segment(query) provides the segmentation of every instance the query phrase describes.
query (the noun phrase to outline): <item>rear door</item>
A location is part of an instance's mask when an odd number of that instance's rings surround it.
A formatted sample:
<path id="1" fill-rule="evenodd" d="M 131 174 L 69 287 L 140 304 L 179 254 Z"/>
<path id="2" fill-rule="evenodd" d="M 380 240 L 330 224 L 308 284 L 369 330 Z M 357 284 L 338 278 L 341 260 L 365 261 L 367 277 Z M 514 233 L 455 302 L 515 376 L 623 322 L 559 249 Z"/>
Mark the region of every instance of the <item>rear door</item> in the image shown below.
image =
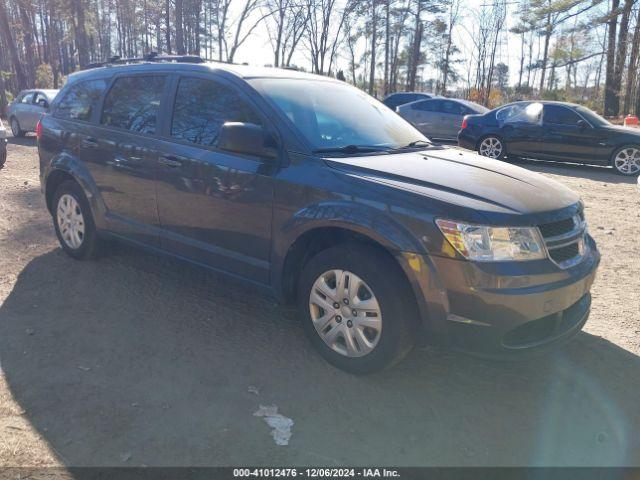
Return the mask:
<path id="1" fill-rule="evenodd" d="M 192 75 L 176 78 L 174 106 L 162 151 L 158 156 L 158 208 L 162 230 L 162 248 L 179 255 L 261 283 L 268 283 L 274 179 L 274 164 L 259 158 L 218 150 L 217 144 L 220 128 L 226 122 L 241 122 L 257 124 L 267 127 L 267 121 L 247 96 L 226 80 L 209 75 L 203 76 Z"/>
<path id="2" fill-rule="evenodd" d="M 158 133 L 165 118 L 159 115 L 168 94 L 169 77 L 161 73 L 121 75 L 114 78 L 104 99 L 99 123 L 84 141 L 83 159 L 90 170 L 106 206 L 106 218 L 109 230 L 132 240 L 154 246 L 159 245 L 159 225 L 156 196 L 156 180 L 158 149 L 160 144 Z"/>
<path id="3" fill-rule="evenodd" d="M 543 130 L 541 121 L 543 105 L 537 102 L 530 103 L 519 103 L 506 106 L 496 112 L 496 118 L 499 128 L 499 133 L 506 144 L 507 152 L 514 155 L 537 158 L 541 155 Z"/>
<path id="4" fill-rule="evenodd" d="M 440 127 L 438 124 L 438 119 L 441 100 L 429 99 L 428 100 L 418 101 L 404 107 L 409 113 L 407 119 L 422 133 L 428 137 L 435 138 L 439 138 L 440 132 Z"/>
<path id="5" fill-rule="evenodd" d="M 440 134 L 440 138 L 449 140 L 456 139 L 464 116 L 468 113 L 471 113 L 465 106 L 453 100 L 442 100 L 438 122 Z"/>
<path id="6" fill-rule="evenodd" d="M 32 115 L 30 119 L 30 125 L 29 130 L 35 130 L 35 128 L 42 115 L 47 112 L 47 108 L 42 105 L 44 100 L 44 105 L 48 105 L 49 101 L 46 95 L 42 92 L 36 92 L 33 99 L 32 111 Z"/>

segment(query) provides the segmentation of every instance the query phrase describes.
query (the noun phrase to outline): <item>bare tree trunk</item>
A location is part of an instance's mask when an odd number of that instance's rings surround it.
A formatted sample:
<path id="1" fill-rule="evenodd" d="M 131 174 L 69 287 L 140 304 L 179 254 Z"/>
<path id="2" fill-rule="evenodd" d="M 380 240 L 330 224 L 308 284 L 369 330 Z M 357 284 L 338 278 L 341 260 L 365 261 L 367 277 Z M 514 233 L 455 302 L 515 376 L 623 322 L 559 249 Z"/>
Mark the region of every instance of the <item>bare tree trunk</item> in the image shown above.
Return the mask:
<path id="1" fill-rule="evenodd" d="M 624 109 L 623 113 L 630 113 L 631 109 L 632 93 L 636 83 L 638 64 L 638 56 L 640 52 L 640 9 L 636 16 L 636 22 L 632 41 L 632 45 L 629 63 L 627 70 L 627 75 L 626 84 L 623 107 Z"/>
<path id="2" fill-rule="evenodd" d="M 369 80 L 369 84 L 368 93 L 373 96 L 375 88 L 375 77 L 376 59 L 377 23 L 376 0 L 371 0 L 371 14 L 372 30 L 371 53 L 371 60 Z"/>
<path id="3" fill-rule="evenodd" d="M 166 42 L 167 54 L 171 54 L 172 50 L 171 43 L 171 25 L 170 4 L 170 0 L 166 0 L 165 7 L 165 23 L 166 33 L 165 31 L 166 38 Z"/>
<path id="4" fill-rule="evenodd" d="M 384 96 L 389 95 L 389 69 L 390 57 L 389 59 L 390 51 L 390 4 L 391 0 L 385 0 L 385 48 L 384 71 L 383 92 Z"/>
<path id="5" fill-rule="evenodd" d="M 175 29 L 176 33 L 175 37 L 177 54 L 181 55 L 185 54 L 184 37 L 183 0 L 175 0 Z"/>
<path id="6" fill-rule="evenodd" d="M 23 0 L 18 2 L 18 8 L 23 31 L 23 39 L 25 54 L 25 58 L 27 81 L 27 87 L 32 88 L 35 86 L 36 67 L 35 63 L 38 56 L 36 52 L 34 41 L 34 36 L 35 28 L 31 21 L 28 9 L 32 8 Z"/>
<path id="7" fill-rule="evenodd" d="M 78 62 L 81 69 L 89 63 L 89 47 L 87 37 L 85 22 L 85 0 L 74 0 L 74 4 L 76 12 L 75 41 L 78 52 Z"/>
<path id="8" fill-rule="evenodd" d="M 620 112 L 620 100 L 622 77 L 627 54 L 628 38 L 628 32 L 629 20 L 631 9 L 635 0 L 625 0 L 620 25 L 618 40 L 618 51 L 616 56 L 613 83 L 612 112 L 614 116 L 618 116 Z"/>
<path id="9" fill-rule="evenodd" d="M 0 35 L 2 35 L 3 43 L 7 46 L 16 76 L 16 80 L 18 88 L 21 89 L 27 85 L 27 79 L 19 57 L 17 46 L 11 32 L 8 14 L 5 2 L 5 0 L 0 0 Z"/>
<path id="10" fill-rule="evenodd" d="M 547 23 L 545 29 L 545 34 L 543 56 L 541 69 L 541 75 L 539 91 L 539 94 L 541 97 L 544 90 L 546 72 L 548 57 L 549 45 L 552 32 L 551 14 L 549 13 L 547 16 Z"/>
<path id="11" fill-rule="evenodd" d="M 612 0 L 612 6 L 608 23 L 608 39 L 606 60 L 605 81 L 604 108 L 604 116 L 614 116 L 615 80 L 615 64 L 616 42 L 617 20 L 618 14 L 619 0 Z"/>

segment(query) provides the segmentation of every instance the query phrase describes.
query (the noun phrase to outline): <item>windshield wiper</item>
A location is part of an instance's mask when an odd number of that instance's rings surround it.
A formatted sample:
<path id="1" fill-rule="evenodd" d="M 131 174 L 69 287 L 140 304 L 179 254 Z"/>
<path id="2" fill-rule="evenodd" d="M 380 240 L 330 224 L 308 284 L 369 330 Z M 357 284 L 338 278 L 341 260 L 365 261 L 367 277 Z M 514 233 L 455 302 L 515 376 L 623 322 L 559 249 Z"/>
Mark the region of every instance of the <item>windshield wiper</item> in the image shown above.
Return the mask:
<path id="1" fill-rule="evenodd" d="M 411 142 L 406 145 L 396 148 L 398 149 L 402 149 L 418 147 L 426 147 L 431 146 L 434 144 L 432 142 L 424 140 L 416 140 Z"/>
<path id="2" fill-rule="evenodd" d="M 312 153 L 342 153 L 347 154 L 366 153 L 371 152 L 384 151 L 389 150 L 389 147 L 382 146 L 378 145 L 347 145 L 340 147 L 331 147 L 314 149 Z"/>

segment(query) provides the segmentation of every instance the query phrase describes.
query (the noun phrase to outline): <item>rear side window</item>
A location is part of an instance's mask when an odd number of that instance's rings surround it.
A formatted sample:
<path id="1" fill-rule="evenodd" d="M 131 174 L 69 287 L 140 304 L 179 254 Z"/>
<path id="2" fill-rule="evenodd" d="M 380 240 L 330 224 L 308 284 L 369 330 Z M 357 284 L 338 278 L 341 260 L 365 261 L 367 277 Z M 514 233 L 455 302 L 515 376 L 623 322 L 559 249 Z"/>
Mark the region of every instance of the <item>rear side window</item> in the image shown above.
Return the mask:
<path id="1" fill-rule="evenodd" d="M 81 82 L 71 86 L 58 105 L 56 109 L 55 116 L 59 118 L 66 119 L 89 121 L 93 112 L 97 107 L 100 99 L 106 87 L 106 83 L 103 79 Z"/>
<path id="2" fill-rule="evenodd" d="M 24 95 L 21 100 L 21 103 L 26 104 L 31 104 L 33 100 L 34 94 L 35 93 L 28 93 Z"/>
<path id="3" fill-rule="evenodd" d="M 176 95 L 171 130 L 171 137 L 206 146 L 216 146 L 217 140 L 221 126 L 226 122 L 241 122 L 262 125 L 261 120 L 255 112 L 238 94 L 228 87 L 212 80 L 196 78 L 181 78 Z"/>
<path id="4" fill-rule="evenodd" d="M 165 76 L 147 76 L 123 77 L 117 79 L 105 99 L 101 120 L 102 125 L 120 128 L 139 133 L 152 134 L 156 133 L 157 117 L 165 84 Z"/>

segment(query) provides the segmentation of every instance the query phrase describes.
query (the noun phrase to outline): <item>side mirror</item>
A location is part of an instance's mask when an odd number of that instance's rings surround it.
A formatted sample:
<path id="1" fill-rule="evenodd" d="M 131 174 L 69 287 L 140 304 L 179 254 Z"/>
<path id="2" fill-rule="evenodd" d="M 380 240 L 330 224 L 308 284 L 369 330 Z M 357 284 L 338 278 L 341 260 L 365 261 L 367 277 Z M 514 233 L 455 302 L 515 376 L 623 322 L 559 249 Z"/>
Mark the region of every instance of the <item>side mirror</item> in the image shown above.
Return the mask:
<path id="1" fill-rule="evenodd" d="M 252 123 L 232 122 L 227 122 L 222 125 L 219 135 L 218 142 L 218 148 L 225 150 L 230 152 L 255 156 L 262 158 L 275 159 L 277 156 L 276 142 L 271 135 L 267 133 L 263 127 Z"/>
<path id="2" fill-rule="evenodd" d="M 49 108 L 49 104 L 47 100 L 41 98 L 40 100 L 39 98 L 37 105 L 45 109 L 47 109 Z"/>
<path id="3" fill-rule="evenodd" d="M 581 119 L 577 121 L 576 125 L 582 130 L 586 129 L 588 126 L 587 122 L 585 120 Z"/>

